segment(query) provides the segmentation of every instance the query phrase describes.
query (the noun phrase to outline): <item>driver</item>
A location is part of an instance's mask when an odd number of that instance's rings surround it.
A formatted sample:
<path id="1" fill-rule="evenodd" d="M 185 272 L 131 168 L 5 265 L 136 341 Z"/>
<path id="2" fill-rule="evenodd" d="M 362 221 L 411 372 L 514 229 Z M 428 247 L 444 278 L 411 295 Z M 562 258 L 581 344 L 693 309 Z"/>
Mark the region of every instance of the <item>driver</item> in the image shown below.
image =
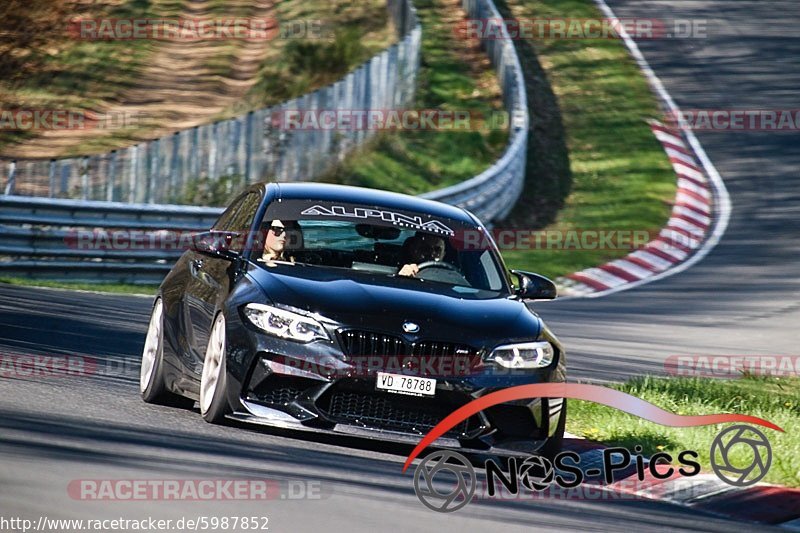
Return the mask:
<path id="1" fill-rule="evenodd" d="M 410 277 L 415 277 L 419 271 L 419 264 L 432 261 L 439 262 L 444 258 L 446 251 L 444 239 L 435 235 L 419 232 L 405 241 L 403 248 L 405 256 L 404 264 L 398 272 L 398 275 Z"/>

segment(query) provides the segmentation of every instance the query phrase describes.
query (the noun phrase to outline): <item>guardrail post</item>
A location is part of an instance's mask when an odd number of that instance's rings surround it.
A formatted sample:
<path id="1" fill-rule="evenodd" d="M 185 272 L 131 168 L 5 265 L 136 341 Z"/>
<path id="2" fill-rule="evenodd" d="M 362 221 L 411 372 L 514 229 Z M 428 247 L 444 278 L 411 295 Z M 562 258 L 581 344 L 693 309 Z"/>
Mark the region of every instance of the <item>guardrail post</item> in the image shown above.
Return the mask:
<path id="1" fill-rule="evenodd" d="M 51 159 L 49 163 L 49 174 L 48 176 L 49 180 L 48 197 L 51 198 L 55 197 L 56 193 L 56 159 Z"/>
<path id="2" fill-rule="evenodd" d="M 177 190 L 179 158 L 180 132 L 175 132 L 172 137 L 171 161 L 169 167 L 169 189 L 166 195 L 168 199 L 177 196 L 178 192 Z"/>
<path id="3" fill-rule="evenodd" d="M 217 147 L 217 124 L 216 122 L 212 124 L 209 141 L 208 166 L 208 177 L 211 181 L 217 178 L 216 171 Z"/>
<path id="4" fill-rule="evenodd" d="M 274 107 L 260 110 L 254 113 L 252 124 L 251 149 L 250 148 L 251 160 L 251 181 L 257 181 L 263 178 L 268 169 L 270 175 L 274 175 L 274 157 L 267 158 L 267 145 L 273 145 L 267 138 L 269 131 L 266 121 L 268 116 L 270 121 L 272 120 L 272 113 L 278 108 Z"/>
<path id="5" fill-rule="evenodd" d="M 16 161 L 11 161 L 9 165 L 8 177 L 6 186 L 4 194 L 9 195 L 13 194 L 15 189 L 16 181 L 16 168 L 17 164 Z"/>
<path id="6" fill-rule="evenodd" d="M 216 162 L 216 169 L 217 177 L 221 177 L 225 171 L 225 156 L 227 151 L 224 140 L 224 134 L 225 124 L 217 123 L 214 131 L 215 137 L 215 143 L 217 151 Z"/>
<path id="7" fill-rule="evenodd" d="M 243 121 L 239 118 L 231 120 L 232 133 L 232 146 L 233 148 L 230 153 L 229 159 L 232 171 L 231 172 L 232 174 L 243 175 L 242 160 L 242 150 Z"/>
<path id="8" fill-rule="evenodd" d="M 146 186 L 146 203 L 150 204 L 154 203 L 154 191 L 156 184 L 153 182 L 157 181 L 158 173 L 158 157 L 159 141 L 155 140 L 147 144 L 147 160 L 148 168 Z"/>
<path id="9" fill-rule="evenodd" d="M 246 115 L 245 124 L 245 132 L 244 136 L 245 148 L 245 157 L 244 174 L 245 184 L 250 184 L 252 177 L 252 155 L 253 145 L 252 141 L 254 113 L 250 112 Z"/>
<path id="10" fill-rule="evenodd" d="M 128 185 L 128 203 L 135 203 L 135 197 L 138 167 L 138 145 L 135 145 L 129 149 L 130 165 L 130 169 Z"/>
<path id="11" fill-rule="evenodd" d="M 71 166 L 68 159 L 60 162 L 60 167 L 61 174 L 60 193 L 63 195 L 67 194 L 69 189 L 69 179 L 71 175 Z"/>
<path id="12" fill-rule="evenodd" d="M 113 201 L 114 197 L 114 191 L 116 176 L 117 151 L 113 150 L 110 155 L 109 166 L 109 171 L 106 182 L 106 201 Z"/>
<path id="13" fill-rule="evenodd" d="M 87 156 L 83 156 L 81 163 L 81 196 L 82 200 L 88 200 L 89 194 L 88 187 L 89 189 L 89 178 L 88 173 L 89 163 L 89 159 Z"/>
<path id="14" fill-rule="evenodd" d="M 191 139 L 189 151 L 190 170 L 190 178 L 197 179 L 199 176 L 199 155 L 197 154 L 199 138 L 199 127 L 194 127 L 191 134 Z"/>

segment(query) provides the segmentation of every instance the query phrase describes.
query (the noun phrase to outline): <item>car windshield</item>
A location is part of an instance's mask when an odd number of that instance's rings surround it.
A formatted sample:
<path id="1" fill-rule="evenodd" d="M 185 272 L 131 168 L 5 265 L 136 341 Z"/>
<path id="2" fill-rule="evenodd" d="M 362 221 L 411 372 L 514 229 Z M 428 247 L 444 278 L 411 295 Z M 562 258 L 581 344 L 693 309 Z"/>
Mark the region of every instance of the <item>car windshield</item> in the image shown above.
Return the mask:
<path id="1" fill-rule="evenodd" d="M 477 290 L 502 291 L 504 287 L 502 272 L 492 248 L 479 228 L 448 219 L 437 218 L 424 214 L 383 210 L 374 207 L 348 206 L 313 203 L 292 201 L 269 207 L 261 225 L 259 250 L 264 250 L 259 258 L 256 253 L 256 261 L 267 267 L 277 264 L 290 264 L 341 269 L 451 285 L 454 290 L 466 292 Z"/>

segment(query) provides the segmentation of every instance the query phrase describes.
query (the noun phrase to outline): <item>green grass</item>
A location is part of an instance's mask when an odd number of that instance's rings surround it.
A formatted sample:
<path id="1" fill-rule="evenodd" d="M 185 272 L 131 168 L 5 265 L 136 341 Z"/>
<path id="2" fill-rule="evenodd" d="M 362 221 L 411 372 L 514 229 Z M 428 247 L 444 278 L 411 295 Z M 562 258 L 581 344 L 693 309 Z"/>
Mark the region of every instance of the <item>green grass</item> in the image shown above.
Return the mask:
<path id="1" fill-rule="evenodd" d="M 97 109 L 104 100 L 112 99 L 131 85 L 137 72 L 143 67 L 156 48 L 151 41 L 142 40 L 120 41 L 99 41 L 80 40 L 69 37 L 67 17 L 125 19 L 175 16 L 180 13 L 181 2 L 150 2 L 146 0 L 132 0 L 118 5 L 104 4 L 93 6 L 68 6 L 64 1 L 49 4 L 43 0 L 38 0 L 30 6 L 10 5 L 8 9 L 20 10 L 9 14 L 21 27 L 20 32 L 34 31 L 38 33 L 30 44 L 17 49 L 12 45 L 8 50 L 0 51 L 8 56 L 19 55 L 21 60 L 0 64 L 0 94 L 6 107 L 82 110 Z M 30 136 L 30 132 L 0 131 L 0 147 L 11 142 L 19 142 Z M 29 13 L 20 12 L 29 8 Z"/>
<path id="2" fill-rule="evenodd" d="M 511 217 L 515 227 L 553 231 L 568 230 L 644 230 L 654 232 L 661 228 L 668 218 L 676 187 L 676 179 L 663 150 L 645 120 L 661 116 L 656 99 L 647 85 L 644 77 L 620 40 L 536 40 L 530 42 L 556 98 L 558 108 L 549 112 L 561 115 L 570 162 L 571 184 L 565 192 L 563 176 L 553 176 L 530 168 L 523 197 Z M 529 269 L 553 277 L 584 269 L 626 255 L 630 250 L 540 250 L 508 250 L 503 254 L 510 267 Z M 511 13 L 518 18 L 603 18 L 591 0 L 514 0 L 509 2 Z M 539 213 L 554 205 L 564 207 L 556 213 Z M 522 63 L 527 70 L 534 66 L 530 58 Z M 539 135 L 549 132 L 533 130 Z"/>
<path id="3" fill-rule="evenodd" d="M 418 194 L 464 181 L 481 172 L 503 153 L 508 136 L 506 129 L 480 131 L 402 131 L 379 134 L 374 141 L 347 157 L 341 166 L 321 177 L 322 181 L 384 189 L 410 194 Z M 468 43 L 456 38 L 452 28 L 463 15 L 456 3 L 443 0 L 416 0 L 416 5 L 423 29 L 421 70 L 417 82 L 417 99 L 413 107 L 419 109 L 468 110 L 486 118 L 502 112 L 499 87 L 495 75 L 483 54 Z"/>
<path id="4" fill-rule="evenodd" d="M 668 411 L 683 415 L 730 413 L 754 415 L 774 423 L 784 429 L 785 433 L 763 428 L 772 446 L 773 463 L 764 481 L 794 487 L 800 487 L 800 435 L 796 432 L 800 424 L 800 378 L 747 377 L 736 380 L 724 380 L 693 378 L 659 378 L 648 376 L 633 379 L 615 388 L 652 403 Z M 709 454 L 712 440 L 726 425 L 705 426 L 693 428 L 673 428 L 658 425 L 608 407 L 589 402 L 570 400 L 567 431 L 611 446 L 618 445 L 630 448 L 638 444 L 643 446 L 643 453 L 650 454 L 663 450 L 668 453 L 690 449 L 698 452 L 703 470 L 710 472 Z M 748 451 L 733 446 L 733 463 L 744 464 Z"/>
<path id="5" fill-rule="evenodd" d="M 121 294 L 152 295 L 155 296 L 159 285 L 147 284 L 104 283 L 76 282 L 41 280 L 11 277 L 0 277 L 0 283 L 21 286 L 55 288 L 73 290 L 80 290 L 96 292 L 103 292 Z"/>
<path id="6" fill-rule="evenodd" d="M 396 39 L 384 0 L 367 0 L 357 3 L 323 0 L 288 0 L 276 4 L 276 19 L 285 24 L 313 21 L 306 28 L 313 35 L 309 38 L 277 39 L 271 42 L 269 55 L 261 65 L 259 80 L 250 90 L 246 98 L 233 110 L 242 111 L 266 107 L 294 98 L 336 81 L 387 47 Z"/>
<path id="7" fill-rule="evenodd" d="M 101 109 L 107 103 L 124 101 L 124 92 L 136 83 L 137 77 L 157 53 L 160 42 L 147 40 L 82 41 L 69 37 L 66 20 L 71 17 L 125 19 L 171 19 L 185 16 L 186 3 L 180 0 L 141 0 L 73 5 L 63 0 L 35 0 L 34 19 L 52 21 L 37 28 L 36 45 L 18 50 L 6 50 L 0 40 L 0 57 L 24 54 L 24 60 L 12 62 L 0 61 L 0 98 L 6 108 L 89 110 Z M 302 21 L 320 21 L 334 30 L 330 39 L 309 38 L 285 39 L 277 37 L 263 43 L 268 54 L 257 74 L 257 81 L 245 98 L 222 111 L 214 119 L 222 120 L 304 94 L 336 80 L 390 44 L 395 39 L 388 20 L 385 0 L 367 0 L 353 7 L 349 2 L 320 0 L 289 0 L 275 4 L 274 16 L 281 25 Z M 63 156 L 91 154 L 127 146 L 153 136 L 152 131 L 170 127 L 167 117 L 142 117 L 138 126 L 102 132 L 64 151 Z M 240 41 L 214 42 L 214 51 L 204 62 L 213 75 L 223 78 L 229 77 Z M 234 5 L 226 0 L 209 0 L 207 18 L 252 17 L 252 9 L 245 4 Z M 35 133 L 0 130 L 0 150 L 6 145 L 23 142 Z M 6 7 L 26 32 L 30 25 L 24 17 L 25 4 L 20 0 Z M 298 60 L 304 53 L 319 59 L 311 63 Z"/>

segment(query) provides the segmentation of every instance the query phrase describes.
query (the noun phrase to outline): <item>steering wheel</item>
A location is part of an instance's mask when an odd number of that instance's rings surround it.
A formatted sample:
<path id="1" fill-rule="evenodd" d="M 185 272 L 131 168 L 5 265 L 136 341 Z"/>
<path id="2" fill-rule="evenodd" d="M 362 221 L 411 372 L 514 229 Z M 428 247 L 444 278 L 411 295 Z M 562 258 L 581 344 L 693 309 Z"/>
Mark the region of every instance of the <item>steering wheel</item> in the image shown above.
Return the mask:
<path id="1" fill-rule="evenodd" d="M 302 259 L 302 262 L 313 265 L 322 265 L 324 262 L 322 255 L 313 251 L 303 250 L 298 252 L 298 258 Z"/>
<path id="2" fill-rule="evenodd" d="M 439 268 L 449 270 L 461 274 L 459 270 L 453 265 L 449 263 L 436 261 L 428 261 L 418 264 L 418 270 L 420 271 L 427 268 Z"/>

